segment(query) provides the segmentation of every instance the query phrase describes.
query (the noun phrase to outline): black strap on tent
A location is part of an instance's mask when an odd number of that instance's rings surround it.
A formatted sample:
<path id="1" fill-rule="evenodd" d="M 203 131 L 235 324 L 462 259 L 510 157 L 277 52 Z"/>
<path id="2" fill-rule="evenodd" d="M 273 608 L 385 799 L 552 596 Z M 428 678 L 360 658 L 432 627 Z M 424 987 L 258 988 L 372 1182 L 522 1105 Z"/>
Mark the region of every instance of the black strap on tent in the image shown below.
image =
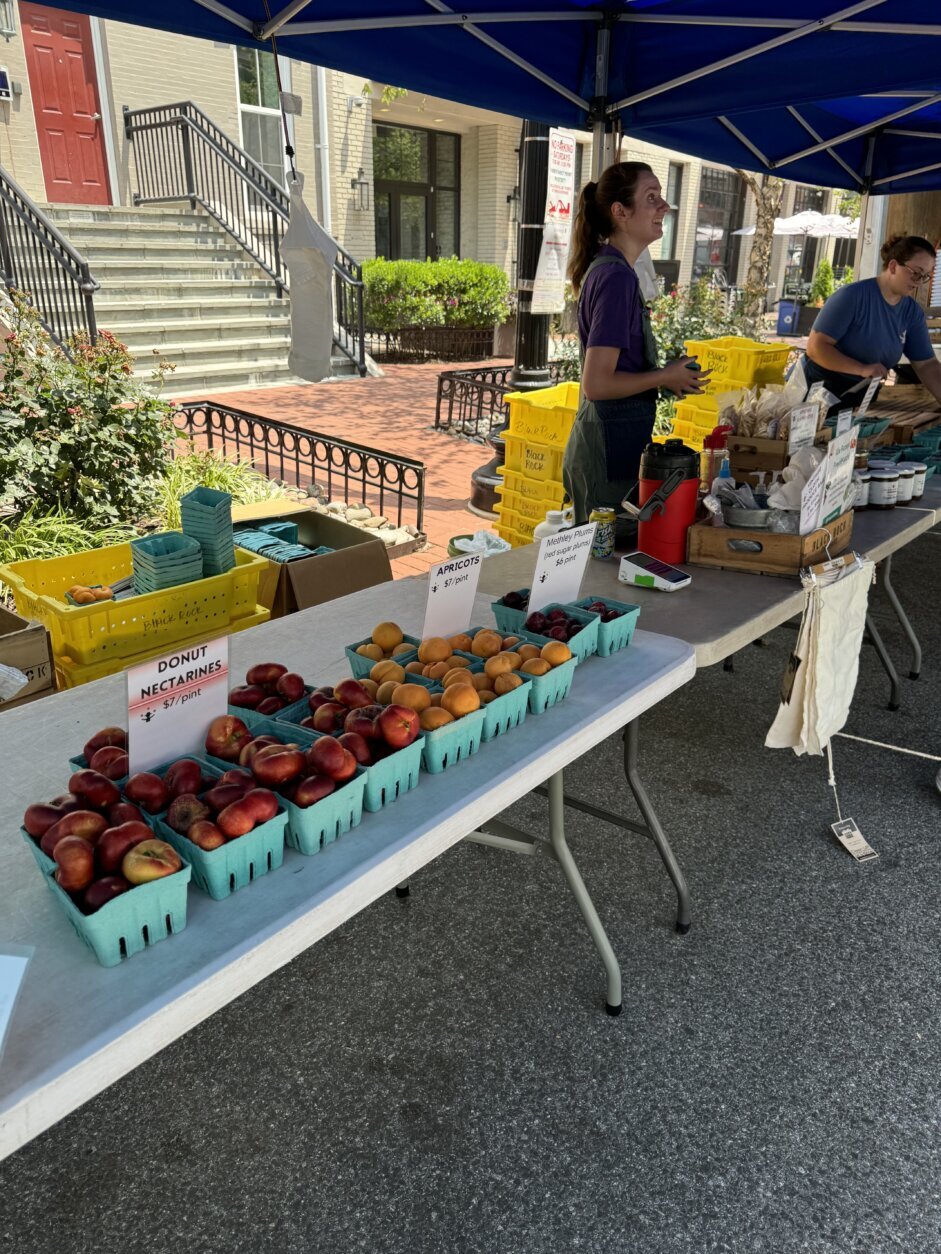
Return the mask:
<path id="1" fill-rule="evenodd" d="M 285 143 L 285 153 L 289 161 L 292 179 L 296 180 L 297 173 L 294 161 L 295 152 L 290 140 L 290 136 L 287 119 L 283 103 L 283 90 L 276 38 L 273 32 L 270 39 L 274 60 L 278 93 L 279 106 Z M 266 18 L 270 23 L 271 15 L 268 0 L 264 0 Z"/>

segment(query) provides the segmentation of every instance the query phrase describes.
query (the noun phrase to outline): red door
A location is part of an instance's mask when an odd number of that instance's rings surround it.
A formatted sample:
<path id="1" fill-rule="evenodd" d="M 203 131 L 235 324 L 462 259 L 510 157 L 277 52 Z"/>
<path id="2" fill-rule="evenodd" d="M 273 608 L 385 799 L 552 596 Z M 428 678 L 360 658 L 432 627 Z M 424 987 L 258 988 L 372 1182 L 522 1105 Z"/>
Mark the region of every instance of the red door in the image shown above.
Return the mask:
<path id="1" fill-rule="evenodd" d="M 89 17 L 23 1 L 20 8 L 30 85 L 47 196 L 52 203 L 111 204 L 108 182 L 101 117 Z"/>

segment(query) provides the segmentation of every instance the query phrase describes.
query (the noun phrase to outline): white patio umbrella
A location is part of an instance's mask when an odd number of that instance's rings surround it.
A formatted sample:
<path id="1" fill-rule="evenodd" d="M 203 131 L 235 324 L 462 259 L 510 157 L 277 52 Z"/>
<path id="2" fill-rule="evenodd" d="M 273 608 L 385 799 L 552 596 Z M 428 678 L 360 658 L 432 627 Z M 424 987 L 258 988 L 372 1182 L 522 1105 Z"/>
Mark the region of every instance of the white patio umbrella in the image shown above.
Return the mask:
<path id="1" fill-rule="evenodd" d="M 833 236 L 845 238 L 855 238 L 858 230 L 858 220 L 852 220 L 837 214 L 822 214 L 813 210 L 805 210 L 793 216 L 776 218 L 773 232 L 774 236 L 793 236 L 798 235 L 819 238 Z M 732 232 L 737 236 L 751 236 L 755 234 L 755 225 Z"/>

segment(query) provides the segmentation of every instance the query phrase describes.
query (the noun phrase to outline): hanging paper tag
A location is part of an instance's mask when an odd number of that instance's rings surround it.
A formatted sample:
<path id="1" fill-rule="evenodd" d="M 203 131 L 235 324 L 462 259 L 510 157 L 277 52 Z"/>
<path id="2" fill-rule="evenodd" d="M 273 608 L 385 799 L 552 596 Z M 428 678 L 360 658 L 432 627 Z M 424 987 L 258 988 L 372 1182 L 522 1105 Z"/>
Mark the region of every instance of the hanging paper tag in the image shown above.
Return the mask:
<path id="1" fill-rule="evenodd" d="M 838 411 L 836 423 L 835 436 L 839 437 L 851 428 L 853 424 L 853 413 L 851 407 Z"/>
<path id="2" fill-rule="evenodd" d="M 470 554 L 441 563 L 432 569 L 429 576 L 428 594 L 422 635 L 425 640 L 431 636 L 447 637 L 467 630 L 471 622 L 483 556 L 479 554 Z"/>
<path id="3" fill-rule="evenodd" d="M 862 400 L 856 412 L 857 419 L 862 419 L 869 407 L 882 381 L 879 379 L 872 379 L 869 384 Z"/>
<path id="4" fill-rule="evenodd" d="M 808 402 L 815 401 L 826 389 L 825 382 L 819 381 L 811 385 L 806 398 Z"/>
<path id="5" fill-rule="evenodd" d="M 226 713 L 228 700 L 228 637 L 210 643 L 182 648 L 167 657 L 151 660 L 127 671 L 129 767 L 130 774 L 147 770 L 185 755 L 203 751 L 207 727 L 213 719 Z"/>
<path id="6" fill-rule="evenodd" d="M 858 862 L 866 862 L 878 859 L 879 854 L 873 850 L 862 835 L 853 818 L 848 818 L 832 824 L 831 829 L 844 847 Z"/>
<path id="7" fill-rule="evenodd" d="M 541 541 L 534 574 L 528 610 L 531 614 L 549 604 L 570 602 L 577 599 L 594 538 L 596 523 L 589 523 L 545 538 Z"/>
<path id="8" fill-rule="evenodd" d="M 818 407 L 814 405 L 803 405 L 790 410 L 790 421 L 788 439 L 788 454 L 791 455 L 804 446 L 813 444 L 817 426 L 818 416 Z"/>

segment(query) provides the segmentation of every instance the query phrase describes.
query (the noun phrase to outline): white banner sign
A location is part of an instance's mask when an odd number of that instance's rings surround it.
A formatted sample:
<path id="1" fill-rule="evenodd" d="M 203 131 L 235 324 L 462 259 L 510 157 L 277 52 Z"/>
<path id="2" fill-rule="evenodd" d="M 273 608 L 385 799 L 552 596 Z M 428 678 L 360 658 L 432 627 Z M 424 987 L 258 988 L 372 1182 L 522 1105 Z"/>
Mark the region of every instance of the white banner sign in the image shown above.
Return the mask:
<path id="1" fill-rule="evenodd" d="M 589 523 L 543 539 L 540 544 L 528 607 L 530 614 L 552 603 L 564 603 L 577 600 L 583 576 L 591 550 L 597 524 Z"/>
<path id="2" fill-rule="evenodd" d="M 473 608 L 483 557 L 479 554 L 469 554 L 441 563 L 432 569 L 429 575 L 428 596 L 422 634 L 423 640 L 432 636 L 447 637 L 466 631 L 471 624 Z"/>
<path id="3" fill-rule="evenodd" d="M 146 770 L 204 750 L 206 730 L 213 719 L 227 712 L 229 682 L 227 637 L 206 644 L 184 647 L 163 658 L 151 660 L 127 671 L 129 754 L 129 773 Z"/>
<path id="4" fill-rule="evenodd" d="M 549 162 L 543 236 L 532 293 L 531 310 L 534 314 L 561 312 L 564 308 L 565 294 L 565 277 L 572 223 L 574 216 L 576 139 L 574 133 L 552 127 L 549 137 Z"/>

